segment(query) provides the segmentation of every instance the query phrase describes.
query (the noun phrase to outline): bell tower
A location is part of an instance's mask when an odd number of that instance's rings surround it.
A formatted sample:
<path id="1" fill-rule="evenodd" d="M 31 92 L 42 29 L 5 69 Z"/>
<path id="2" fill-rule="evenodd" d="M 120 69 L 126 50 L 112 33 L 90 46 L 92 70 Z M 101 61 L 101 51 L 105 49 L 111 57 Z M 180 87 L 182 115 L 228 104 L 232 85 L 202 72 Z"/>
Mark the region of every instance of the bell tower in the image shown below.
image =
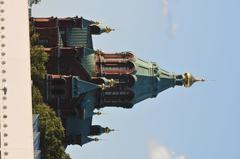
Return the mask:
<path id="1" fill-rule="evenodd" d="M 152 62 L 148 62 L 138 58 L 131 52 L 127 52 L 115 53 L 109 54 L 101 52 L 96 52 L 96 76 L 100 78 L 104 77 L 104 78 L 113 80 L 111 87 L 104 89 L 100 92 L 100 100 L 99 104 L 97 108 L 110 107 L 115 107 L 132 108 L 134 104 L 146 99 L 155 97 L 161 92 L 167 89 L 172 87 L 179 86 L 191 87 L 192 84 L 198 81 L 204 81 L 204 79 L 195 78 L 194 76 L 189 73 L 179 74 L 171 73 L 159 67 L 156 63 Z"/>

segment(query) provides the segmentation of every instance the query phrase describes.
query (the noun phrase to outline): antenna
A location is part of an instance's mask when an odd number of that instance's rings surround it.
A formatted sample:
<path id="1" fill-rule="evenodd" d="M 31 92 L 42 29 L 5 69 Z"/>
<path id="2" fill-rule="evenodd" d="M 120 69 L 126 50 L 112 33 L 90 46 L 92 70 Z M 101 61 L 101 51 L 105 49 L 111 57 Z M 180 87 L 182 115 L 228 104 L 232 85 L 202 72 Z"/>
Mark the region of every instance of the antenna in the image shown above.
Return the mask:
<path id="1" fill-rule="evenodd" d="M 115 29 L 117 28 L 113 28 L 112 31 L 119 31 L 120 29 L 119 28 Z"/>
<path id="2" fill-rule="evenodd" d="M 207 82 L 216 82 L 216 80 L 204 80 Z"/>
<path id="3" fill-rule="evenodd" d="M 110 129 L 113 131 L 121 131 L 117 129 L 118 130 L 114 129 Z"/>

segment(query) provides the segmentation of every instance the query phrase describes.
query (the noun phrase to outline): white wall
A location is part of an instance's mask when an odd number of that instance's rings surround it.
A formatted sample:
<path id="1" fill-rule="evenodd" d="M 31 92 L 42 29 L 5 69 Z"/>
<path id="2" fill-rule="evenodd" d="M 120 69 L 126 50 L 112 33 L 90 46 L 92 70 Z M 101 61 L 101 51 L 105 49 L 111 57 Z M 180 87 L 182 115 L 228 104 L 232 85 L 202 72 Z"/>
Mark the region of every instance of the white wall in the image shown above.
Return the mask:
<path id="1" fill-rule="evenodd" d="M 0 14 L 0 53 L 1 60 L 0 67 L 1 65 L 0 74 L 0 88 L 7 87 L 7 92 L 6 96 L 1 90 L 0 93 L 1 136 L 1 158 L 12 159 L 33 159 L 33 143 L 32 120 L 31 91 L 30 64 L 29 41 L 28 11 L 28 5 L 27 0 L 0 0 L 0 10 L 4 8 L 4 12 Z M 6 55 L 4 56 L 1 54 L 3 51 Z M 1 64 L 4 60 L 7 64 Z M 4 118 L 4 115 L 7 115 L 7 118 Z M 6 37 L 2 39 L 2 35 Z M 2 81 L 6 78 L 6 82 Z M 6 72 L 2 72 L 4 69 Z M 4 105 L 6 107 L 4 110 Z M 5 28 L 1 28 L 3 26 Z"/>

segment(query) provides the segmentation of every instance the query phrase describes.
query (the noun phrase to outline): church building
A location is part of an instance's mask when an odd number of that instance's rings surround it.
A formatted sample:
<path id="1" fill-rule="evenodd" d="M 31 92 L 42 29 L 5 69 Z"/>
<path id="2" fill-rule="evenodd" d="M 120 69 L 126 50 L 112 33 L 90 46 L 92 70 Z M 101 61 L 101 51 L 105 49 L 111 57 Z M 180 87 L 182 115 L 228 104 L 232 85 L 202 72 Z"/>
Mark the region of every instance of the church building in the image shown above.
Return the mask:
<path id="1" fill-rule="evenodd" d="M 45 51 L 49 56 L 49 60 L 46 64 L 47 72 L 44 85 L 44 99 L 56 112 L 62 120 L 66 133 L 65 145 L 74 144 L 82 145 L 92 141 L 97 141 L 99 139 L 92 137 L 113 131 L 112 129 L 98 125 L 92 125 L 92 118 L 96 115 L 102 114 L 96 110 L 107 107 L 119 107 L 127 109 L 131 109 L 137 103 L 149 98 L 154 98 L 161 92 L 167 89 L 177 86 L 189 87 L 194 83 L 198 81 L 204 81 L 204 79 L 196 78 L 189 73 L 177 74 L 164 70 L 155 63 L 146 61 L 139 58 L 129 51 L 117 52 L 105 52 L 93 49 L 92 35 L 98 35 L 115 31 L 107 26 L 103 26 L 97 22 L 87 20 L 81 17 L 65 18 L 48 17 L 46 18 L 31 18 L 31 21 L 36 31 L 39 35 L 38 43 L 44 46 Z"/>

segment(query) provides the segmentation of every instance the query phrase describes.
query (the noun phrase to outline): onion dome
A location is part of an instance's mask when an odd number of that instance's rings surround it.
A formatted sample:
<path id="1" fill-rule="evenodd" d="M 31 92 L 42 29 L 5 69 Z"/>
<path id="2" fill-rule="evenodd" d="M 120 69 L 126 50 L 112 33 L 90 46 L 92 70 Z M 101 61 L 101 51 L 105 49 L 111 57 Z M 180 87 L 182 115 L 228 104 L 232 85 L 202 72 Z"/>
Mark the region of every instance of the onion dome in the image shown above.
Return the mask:
<path id="1" fill-rule="evenodd" d="M 199 81 L 204 82 L 205 80 L 206 79 L 198 78 L 194 77 L 191 73 L 184 73 L 183 83 L 184 87 L 188 88 L 192 86 L 194 83 Z"/>

